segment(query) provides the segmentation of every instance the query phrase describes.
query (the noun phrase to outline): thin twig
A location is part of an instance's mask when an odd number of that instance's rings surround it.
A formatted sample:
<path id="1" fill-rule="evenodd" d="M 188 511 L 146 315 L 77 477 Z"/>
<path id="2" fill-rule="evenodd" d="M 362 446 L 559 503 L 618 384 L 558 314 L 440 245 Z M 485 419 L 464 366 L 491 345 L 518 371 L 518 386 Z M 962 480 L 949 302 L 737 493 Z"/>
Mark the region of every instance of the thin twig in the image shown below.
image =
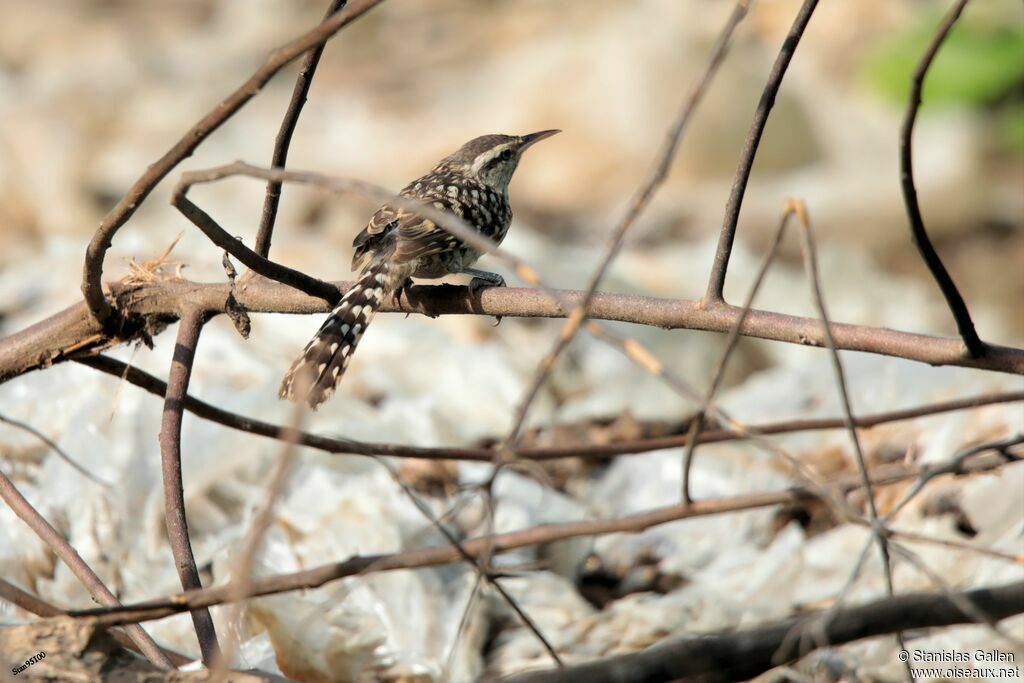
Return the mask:
<path id="1" fill-rule="evenodd" d="M 26 523 L 32 530 L 65 564 L 97 603 L 117 608 L 121 607 L 120 602 L 71 545 L 31 504 L 20 492 L 6 475 L 0 470 L 0 496 L 16 515 Z M 174 668 L 173 664 L 147 633 L 137 624 L 132 624 L 125 629 L 128 635 L 150 662 L 162 668 Z"/>
<path id="2" fill-rule="evenodd" d="M 565 666 L 554 647 L 533 620 L 492 574 L 486 563 L 489 554 L 475 556 L 470 553 L 447 527 L 443 524 L 390 464 L 382 458 L 376 458 L 377 462 L 387 471 L 392 479 L 402 490 L 406 496 L 435 529 L 442 534 L 465 562 L 471 566 L 480 578 L 487 582 L 513 611 L 524 625 L 535 637 L 558 667 Z"/>
<path id="3" fill-rule="evenodd" d="M 159 440 L 160 444 L 163 486 L 167 532 L 176 567 L 183 589 L 187 591 L 202 588 L 201 581 L 189 537 L 185 506 L 181 462 L 181 442 L 184 401 L 191 375 L 196 347 L 204 324 L 204 314 L 197 310 L 188 310 L 182 315 L 167 385 Z M 208 609 L 192 610 L 192 618 L 204 663 L 208 668 L 220 659 L 220 651 L 212 618 Z"/>
<path id="4" fill-rule="evenodd" d="M 723 224 L 709 279 L 708 287 L 703 300 L 706 305 L 724 302 L 724 288 L 727 270 L 737 229 L 741 207 L 759 144 L 780 87 L 793 56 L 819 0 L 805 0 L 793 22 L 770 72 L 758 105 L 742 151 L 729 198 L 727 202 Z"/>
<path id="5" fill-rule="evenodd" d="M 83 271 L 82 292 L 91 316 L 108 328 L 117 326 L 107 324 L 116 312 L 104 295 L 102 288 L 103 261 L 117 231 L 128 221 L 158 183 L 184 159 L 191 155 L 200 144 L 260 91 L 265 84 L 281 69 L 307 51 L 322 44 L 343 28 L 384 0 L 355 0 L 347 8 L 291 42 L 271 52 L 267 59 L 250 78 L 190 128 L 180 140 L 141 175 L 113 209 L 105 216 L 87 248 Z"/>
<path id="6" fill-rule="evenodd" d="M 626 211 L 610 235 L 604 255 L 592 274 L 582 298 L 574 307 L 550 351 L 539 363 L 518 406 L 505 444 L 510 446 L 516 442 L 530 408 L 561 354 L 569 346 L 588 316 L 590 304 L 612 262 L 621 249 L 627 232 L 636 222 L 667 177 L 684 132 L 703 95 L 726 55 L 734 32 L 747 13 L 750 0 L 738 0 L 720 32 L 704 69 L 685 99 L 675 119 L 665 135 L 664 141 L 656 155 L 654 166 L 633 197 Z"/>
<path id="7" fill-rule="evenodd" d="M 578 537 L 624 532 L 635 532 L 677 520 L 749 510 L 783 504 L 818 499 L 816 491 L 809 488 L 793 487 L 782 491 L 758 493 L 718 499 L 696 501 L 688 506 L 675 505 L 612 519 L 587 520 L 543 525 L 526 529 L 461 541 L 462 548 L 472 556 L 506 552 L 518 548 L 550 543 Z M 465 561 L 457 548 L 447 545 L 423 548 L 382 555 L 354 556 L 345 561 L 327 564 L 298 572 L 254 579 L 249 596 L 253 597 L 314 588 L 339 579 L 365 573 L 437 566 Z M 161 618 L 192 609 L 217 605 L 233 600 L 233 586 L 226 584 L 148 601 L 115 609 L 94 609 L 73 611 L 71 616 L 97 618 L 99 626 L 109 626 Z M 1006 465 L 1004 458 L 993 457 L 972 463 L 968 468 L 972 472 L 990 472 Z M 874 484 L 891 483 L 906 479 L 909 474 L 886 469 L 886 474 L 877 474 L 872 480 Z M 842 492 L 860 488 L 859 477 L 844 477 L 828 483 Z"/>
<path id="8" fill-rule="evenodd" d="M 230 583 L 235 587 L 234 604 L 227 620 L 228 624 L 234 624 L 237 632 L 228 632 L 217 668 L 226 668 L 232 666 L 241 638 L 243 607 L 242 602 L 250 591 L 255 560 L 267 531 L 273 522 L 273 513 L 283 493 L 297 457 L 296 435 L 299 434 L 306 412 L 302 404 L 296 403 L 291 406 L 287 435 L 281 439 L 282 447 L 266 486 L 263 504 L 257 510 L 241 543 L 241 547 L 234 562 Z M 300 377 L 296 380 L 301 382 L 304 378 Z"/>
<path id="9" fill-rule="evenodd" d="M 292 137 L 308 95 L 313 78 L 326 44 L 322 42 L 308 51 L 302 63 L 293 89 L 293 93 L 276 138 L 270 165 L 276 168 L 285 168 Z M 263 257 L 268 257 L 282 189 L 282 183 L 278 181 L 268 181 L 260 221 L 255 240 L 255 251 Z M 323 20 L 326 21 L 345 6 L 348 0 L 331 0 Z"/>
<path id="10" fill-rule="evenodd" d="M 900 182 L 914 244 L 939 287 L 955 320 L 960 334 L 970 356 L 980 358 L 986 351 L 984 342 L 979 338 L 965 302 L 935 249 L 926 231 L 918 200 L 913 171 L 913 132 L 918 112 L 922 102 L 922 91 L 925 78 L 937 53 L 967 4 L 968 0 L 957 0 L 944 19 L 913 73 L 909 101 L 900 130 L 899 144 L 900 166 Z"/>
<path id="11" fill-rule="evenodd" d="M 728 336 L 722 353 L 716 366 L 707 390 L 702 399 L 700 407 L 692 420 L 682 464 L 681 495 L 684 503 L 691 503 L 690 478 L 694 457 L 703 427 L 704 419 L 712 404 L 723 379 L 728 362 L 737 345 L 743 325 L 763 282 L 777 255 L 789 222 L 796 210 L 788 202 L 782 214 L 772 242 L 764 257 L 748 293 L 740 314 Z"/>
<path id="12" fill-rule="evenodd" d="M 67 612 L 10 582 L 0 577 L 0 598 L 32 614 L 45 618 L 66 615 Z M 109 634 L 123 646 L 145 657 L 145 654 L 128 633 L 119 628 L 109 629 Z M 169 661 L 171 668 L 186 665 L 194 659 L 168 649 L 160 648 Z"/>
<path id="13" fill-rule="evenodd" d="M 883 575 L 887 593 L 891 597 L 895 597 L 892 574 L 892 563 L 887 539 L 884 532 L 884 520 L 880 521 L 866 461 L 853 414 L 844 370 L 831 333 L 831 324 L 821 285 L 814 239 L 806 209 L 802 202 L 797 202 L 795 214 L 799 217 L 801 241 L 805 269 L 810 285 L 814 302 L 821 320 L 846 424 L 867 501 L 872 534 L 876 541 L 882 560 Z M 900 650 L 906 650 L 903 633 L 897 630 L 896 637 Z M 904 663 L 905 672 L 909 680 L 915 680 L 909 661 Z"/>
<path id="14" fill-rule="evenodd" d="M 52 440 L 44 434 L 29 424 L 0 414 L 0 421 L 22 430 L 30 434 L 39 440 L 54 452 L 60 459 L 91 481 L 99 485 L 109 491 L 112 485 L 89 472 Z"/>
<path id="15" fill-rule="evenodd" d="M 426 447 L 361 441 L 301 432 L 296 436 L 302 445 L 326 452 L 349 455 L 386 456 L 489 462 L 494 456 L 492 448 Z M 617 456 L 637 454 L 687 445 L 688 434 L 620 441 L 607 444 L 584 444 L 554 447 L 525 447 L 516 450 L 521 459 L 542 461 L 570 457 L 606 459 Z M 989 394 L 857 417 L 856 426 L 865 428 L 955 411 L 973 409 L 989 405 L 1024 401 L 1024 391 Z M 845 417 L 834 418 L 802 419 L 760 424 L 747 425 L 747 432 L 725 429 L 703 431 L 700 436 L 700 444 L 746 439 L 747 434 L 770 435 L 845 428 Z M 234 429 L 269 438 L 280 439 L 290 438 L 287 426 L 268 423 L 222 409 L 186 394 L 185 409 L 199 417 Z M 149 393 L 163 397 L 166 392 L 166 383 L 141 369 L 128 366 L 115 358 L 99 355 L 77 359 L 79 363 L 116 377 L 120 377 Z"/>

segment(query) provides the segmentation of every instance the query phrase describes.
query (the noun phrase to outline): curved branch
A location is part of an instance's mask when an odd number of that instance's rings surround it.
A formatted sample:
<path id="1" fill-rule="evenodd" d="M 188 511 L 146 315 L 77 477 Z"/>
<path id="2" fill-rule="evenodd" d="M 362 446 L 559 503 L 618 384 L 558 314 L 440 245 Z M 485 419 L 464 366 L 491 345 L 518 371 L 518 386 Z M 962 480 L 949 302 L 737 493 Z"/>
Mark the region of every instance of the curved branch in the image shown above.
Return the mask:
<path id="1" fill-rule="evenodd" d="M 309 51 L 304 59 L 295 83 L 292 96 L 277 135 L 270 165 L 275 168 L 285 168 L 292 137 L 306 100 L 316 70 L 326 43 L 321 43 Z M 262 257 L 268 256 L 282 189 L 282 182 L 273 180 L 267 183 L 260 221 L 255 240 L 255 251 Z M 323 21 L 326 21 L 337 12 L 344 8 L 348 0 L 331 0 Z"/>
<path id="2" fill-rule="evenodd" d="M 919 206 L 913 173 L 913 158 L 912 137 L 918 111 L 922 102 L 922 92 L 924 79 L 938 51 L 969 0 L 958 0 L 948 13 L 921 59 L 913 74 L 909 102 L 900 130 L 899 150 L 900 154 L 900 182 L 914 244 L 939 287 L 950 309 L 967 350 L 972 357 L 980 357 L 986 352 L 986 348 L 976 331 L 967 306 L 927 234 Z"/>
<path id="3" fill-rule="evenodd" d="M 704 301 L 708 304 L 722 303 L 727 270 L 738 224 L 740 211 L 754 161 L 767 121 L 783 79 L 798 45 L 819 0 L 804 0 L 775 61 L 762 94 L 746 139 L 727 204 L 724 219 Z"/>
<path id="4" fill-rule="evenodd" d="M 274 50 L 259 69 L 244 83 L 189 129 L 171 149 L 147 168 L 113 209 L 106 215 L 87 248 L 83 269 L 82 292 L 91 316 L 104 325 L 107 332 L 118 326 L 110 323 L 116 311 L 104 295 L 101 283 L 105 256 L 117 231 L 128 221 L 154 188 L 173 168 L 190 155 L 211 134 L 255 96 L 278 71 L 305 52 L 323 43 L 341 29 L 384 0 L 356 0 L 343 11 L 334 15 L 313 29 L 284 46 Z"/>
<path id="5" fill-rule="evenodd" d="M 501 679 L 502 683 L 568 683 L 578 681 L 593 683 L 651 683 L 667 681 L 744 681 L 772 668 L 795 660 L 820 647 L 847 643 L 866 638 L 908 630 L 977 623 L 961 606 L 963 600 L 996 621 L 1024 613 L 1024 580 L 1004 585 L 973 589 L 948 596 L 940 594 L 916 593 L 880 599 L 860 606 L 837 610 L 818 629 L 820 612 L 737 631 L 669 639 L 640 652 L 616 656 L 558 670 L 528 672 Z M 817 638 L 793 638 L 791 634 L 814 628 Z"/>

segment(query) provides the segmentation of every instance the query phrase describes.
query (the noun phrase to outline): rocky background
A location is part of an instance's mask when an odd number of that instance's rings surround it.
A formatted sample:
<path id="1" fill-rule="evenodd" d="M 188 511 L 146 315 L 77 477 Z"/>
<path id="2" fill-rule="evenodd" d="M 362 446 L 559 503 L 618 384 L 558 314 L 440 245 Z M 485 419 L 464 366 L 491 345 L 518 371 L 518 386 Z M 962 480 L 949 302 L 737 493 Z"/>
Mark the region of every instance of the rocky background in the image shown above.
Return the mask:
<path id="1" fill-rule="evenodd" d="M 527 154 L 511 189 L 517 219 L 505 244 L 560 287 L 581 288 L 732 8 L 730 2 L 571 0 L 392 0 L 342 32 L 326 49 L 289 155 L 289 166 L 364 179 L 397 189 L 469 138 L 484 133 L 563 129 Z M 319 22 L 327 3 L 295 0 L 41 1 L 0 3 L 0 333 L 8 335 L 78 300 L 83 251 L 98 222 L 141 172 L 279 45 Z M 818 235 L 826 293 L 834 319 L 951 336 L 956 328 L 909 238 L 898 182 L 897 137 L 911 72 L 946 7 L 910 0 L 821 3 L 786 78 L 752 174 L 725 296 L 741 301 L 786 197 L 805 199 Z M 516 553 L 502 562 L 543 569 L 506 580 L 510 590 L 569 661 L 643 648 L 666 635 L 757 623 L 833 599 L 848 577 L 867 533 L 852 524 L 800 524 L 773 507 Z M 917 185 L 926 223 L 987 341 L 1013 346 L 1024 342 L 1024 13 L 1013 0 L 971 3 L 930 73 L 915 139 Z M 35 425 L 110 487 L 90 483 L 29 436 L 0 424 L 0 466 L 125 602 L 173 592 L 179 588 L 166 542 L 159 484 L 159 400 L 83 367 L 65 364 L 0 385 L 0 413 Z M 220 631 L 239 631 L 244 642 L 237 665 L 306 680 L 464 680 L 548 663 L 541 647 L 494 595 L 475 601 L 465 633 L 455 636 L 475 576 L 470 569 L 456 567 L 377 575 L 253 602 L 240 625 L 215 611 Z M 306 423 L 313 430 L 369 440 L 457 446 L 501 438 L 535 365 L 561 324 L 549 321 L 381 316 L 362 345 L 336 397 Z M 768 70 L 799 2 L 766 0 L 755 3 L 679 150 L 669 179 L 631 234 L 602 289 L 683 299 L 702 295 L 735 164 Z M 258 559 L 258 573 L 280 573 L 360 554 L 443 543 L 382 469 L 370 460 L 303 452 Z M 183 444 L 188 510 L 197 557 L 213 583 L 225 581 L 280 445 L 187 417 Z M 538 439 L 558 440 L 552 425 L 571 425 L 590 438 L 627 435 L 653 420 L 675 425 L 695 408 L 611 350 L 582 337 L 563 360 L 530 417 Z M 511 471 L 498 479 L 498 530 L 632 512 L 678 501 L 680 452 L 676 449 L 548 473 L 556 488 Z M 285 423 L 289 411 L 275 399 L 280 375 L 321 321 L 315 316 L 254 316 L 252 338 L 244 343 L 223 318 L 211 322 L 199 346 L 192 393 L 233 411 Z M 840 414 L 824 351 L 744 340 L 732 364 L 723 404 L 745 422 Z M 946 486 L 901 514 L 902 527 L 965 539 L 961 515 L 970 521 L 971 542 L 1020 555 L 1024 515 L 1024 472 L 1019 465 Z M 375 207 L 360 199 L 286 186 L 271 257 L 322 278 L 347 278 L 351 241 Z M 855 410 L 876 412 L 961 396 L 1023 387 L 1020 378 L 846 354 Z M 161 184 L 116 240 L 105 273 L 115 279 L 180 238 L 170 256 L 191 280 L 224 281 L 219 252 L 166 202 L 177 172 Z M 1021 430 L 1024 420 L 1018 403 L 869 430 L 865 435 L 872 461 L 946 459 L 962 446 Z M 293 65 L 203 145 L 178 171 L 243 160 L 266 165 L 297 69 Z M 10 511 L 0 507 L 0 575 L 64 607 L 90 605 L 86 591 Z M 787 469 L 749 445 L 702 446 L 694 483 L 698 498 L 778 489 L 794 482 Z M 701 388 L 722 350 L 719 335 L 617 326 Z M 262 203 L 263 183 L 236 179 L 194 190 L 194 200 L 250 245 Z M 1020 565 L 922 545 L 931 568 L 958 588 L 1021 578 Z M 802 665 L 887 680 L 901 674 L 892 638 L 830 651 Z M 757 301 L 760 308 L 814 316 L 794 240 Z M 855 471 L 847 437 L 838 432 L 778 439 L 829 475 Z M 182 615 L 147 627 L 161 643 L 193 656 L 198 653 L 189 618 Z M 165 332 L 154 349 L 121 349 L 114 355 L 165 378 L 174 340 Z M 949 630 L 917 640 L 919 647 L 971 647 L 993 636 L 979 627 Z M 854 603 L 884 594 L 875 557 L 849 596 Z M 466 535 L 485 532 L 479 500 L 468 502 L 455 521 Z M 487 477 L 484 467 L 446 469 L 449 492 Z M 900 591 L 933 588 L 911 565 L 895 572 Z M 18 624 L 27 615 L 0 601 L 0 621 Z M 427 497 L 438 515 L 454 502 L 434 490 Z M 954 499 L 956 514 L 929 499 Z"/>

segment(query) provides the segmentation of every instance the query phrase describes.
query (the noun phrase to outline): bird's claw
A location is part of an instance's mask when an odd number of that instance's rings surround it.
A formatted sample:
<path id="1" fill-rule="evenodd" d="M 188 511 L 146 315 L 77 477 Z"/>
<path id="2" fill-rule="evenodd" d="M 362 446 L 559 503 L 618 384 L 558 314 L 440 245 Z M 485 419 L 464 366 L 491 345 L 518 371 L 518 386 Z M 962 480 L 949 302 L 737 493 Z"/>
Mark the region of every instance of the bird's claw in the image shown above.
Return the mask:
<path id="1" fill-rule="evenodd" d="M 399 285 L 392 293 L 392 303 L 397 306 L 404 292 L 404 294 L 408 295 L 408 291 L 414 284 L 414 283 L 411 277 L 407 277 L 404 282 Z"/>
<path id="2" fill-rule="evenodd" d="M 500 275 L 491 273 L 489 278 L 473 277 L 469 284 L 469 290 L 471 297 L 478 298 L 481 289 L 485 287 L 501 287 L 506 286 L 504 278 Z M 498 326 L 502 320 L 502 316 L 498 315 L 495 318 L 494 328 Z"/>
<path id="3" fill-rule="evenodd" d="M 487 287 L 502 287 L 506 285 L 504 278 L 497 274 L 489 274 L 493 277 L 487 278 L 477 277 L 473 277 L 469 284 L 469 293 L 474 298 L 478 298 L 481 289 Z"/>

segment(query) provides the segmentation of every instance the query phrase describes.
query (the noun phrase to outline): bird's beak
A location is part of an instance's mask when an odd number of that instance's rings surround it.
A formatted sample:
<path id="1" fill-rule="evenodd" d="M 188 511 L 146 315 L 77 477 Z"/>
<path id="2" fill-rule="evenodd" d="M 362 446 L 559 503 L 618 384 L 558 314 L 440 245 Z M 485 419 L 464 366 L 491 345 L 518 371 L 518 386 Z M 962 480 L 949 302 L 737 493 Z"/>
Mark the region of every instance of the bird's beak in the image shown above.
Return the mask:
<path id="1" fill-rule="evenodd" d="M 539 141 L 550 137 L 560 132 L 558 129 L 550 129 L 522 136 L 521 141 L 520 152 Z"/>

